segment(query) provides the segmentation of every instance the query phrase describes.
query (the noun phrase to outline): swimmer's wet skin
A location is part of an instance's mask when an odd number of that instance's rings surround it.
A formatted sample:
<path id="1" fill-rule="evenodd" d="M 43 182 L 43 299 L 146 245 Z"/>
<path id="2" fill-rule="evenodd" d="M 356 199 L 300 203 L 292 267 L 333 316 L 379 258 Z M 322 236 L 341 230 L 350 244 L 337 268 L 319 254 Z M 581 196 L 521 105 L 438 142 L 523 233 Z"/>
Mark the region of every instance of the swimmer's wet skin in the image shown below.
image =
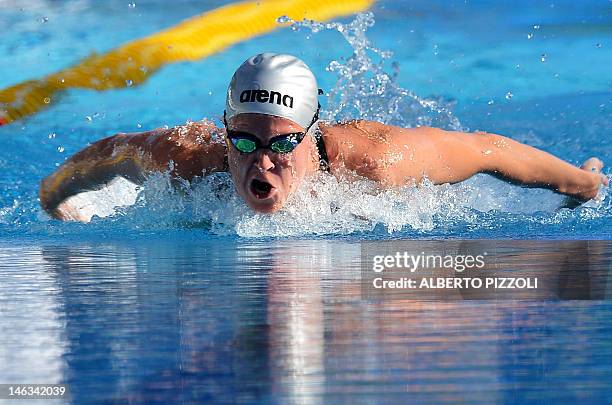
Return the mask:
<path id="1" fill-rule="evenodd" d="M 461 182 L 478 173 L 488 173 L 506 181 L 524 186 L 546 188 L 570 197 L 575 201 L 567 206 L 575 206 L 596 196 L 601 185 L 608 185 L 608 178 L 601 174 L 603 163 L 594 157 L 578 168 L 547 153 L 499 135 L 480 132 L 470 134 L 425 127 L 407 129 L 363 120 L 334 124 L 318 121 L 318 87 L 314 75 L 302 61 L 292 56 L 267 53 L 251 57 L 238 68 L 229 85 L 226 103 L 226 129 L 219 128 L 207 121 L 189 123 L 174 128 L 131 134 L 120 134 L 100 140 L 71 157 L 54 173 L 42 181 L 40 192 L 41 205 L 49 214 L 58 219 L 88 221 L 75 207 L 70 206 L 66 198 L 84 191 L 99 188 L 114 177 L 119 175 L 141 184 L 151 172 L 171 170 L 173 176 L 188 180 L 215 172 L 230 171 L 237 192 L 251 208 L 259 212 L 273 212 L 279 210 L 297 189 L 304 178 L 323 168 L 335 175 L 345 177 L 360 176 L 373 180 L 382 187 L 392 187 L 420 183 L 425 177 L 435 184 Z"/>

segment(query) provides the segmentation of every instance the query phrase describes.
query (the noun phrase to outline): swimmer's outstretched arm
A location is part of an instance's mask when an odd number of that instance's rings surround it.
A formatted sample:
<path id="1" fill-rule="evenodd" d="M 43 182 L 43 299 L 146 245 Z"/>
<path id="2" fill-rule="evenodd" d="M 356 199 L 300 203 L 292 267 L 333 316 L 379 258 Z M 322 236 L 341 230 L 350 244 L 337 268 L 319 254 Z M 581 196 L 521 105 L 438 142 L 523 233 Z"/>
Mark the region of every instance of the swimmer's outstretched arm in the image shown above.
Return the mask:
<path id="1" fill-rule="evenodd" d="M 66 198 L 84 191 L 98 189 L 117 176 L 122 176 L 138 184 L 142 183 L 150 173 L 157 171 L 165 171 L 170 169 L 174 176 L 190 180 L 194 177 L 218 171 L 225 171 L 225 146 L 220 137 L 220 130 L 210 122 L 192 122 L 172 129 L 159 129 L 147 132 L 128 134 L 118 134 L 93 143 L 68 159 L 52 174 L 42 181 L 39 195 L 42 208 L 52 216 L 58 219 L 69 220 L 81 220 L 74 208 L 65 203 Z"/>
<path id="2" fill-rule="evenodd" d="M 351 125 L 375 141 L 364 153 L 370 155 L 370 162 L 374 162 L 374 173 L 366 167 L 369 160 L 357 162 L 352 169 L 385 184 L 402 185 L 413 181 L 419 183 L 424 176 L 436 184 L 461 182 L 478 173 L 488 173 L 509 182 L 529 187 L 546 188 L 581 201 L 589 200 L 596 196 L 600 186 L 609 184 L 607 177 L 599 173 L 603 165 L 598 159 L 589 159 L 581 169 L 548 153 L 500 135 L 480 132 L 469 134 L 424 127 L 411 129 L 406 129 L 369 122 L 356 122 Z"/>
<path id="3" fill-rule="evenodd" d="M 431 137 L 431 144 L 423 143 L 423 151 L 428 162 L 423 165 L 423 172 L 436 183 L 454 183 L 462 181 L 478 173 L 489 173 L 503 180 L 523 186 L 549 189 L 581 201 L 586 201 L 596 196 L 600 186 L 609 184 L 607 178 L 599 173 L 602 165 L 598 167 L 579 168 L 548 153 L 500 135 L 480 132 L 472 134 L 425 129 L 429 132 L 426 136 Z"/>

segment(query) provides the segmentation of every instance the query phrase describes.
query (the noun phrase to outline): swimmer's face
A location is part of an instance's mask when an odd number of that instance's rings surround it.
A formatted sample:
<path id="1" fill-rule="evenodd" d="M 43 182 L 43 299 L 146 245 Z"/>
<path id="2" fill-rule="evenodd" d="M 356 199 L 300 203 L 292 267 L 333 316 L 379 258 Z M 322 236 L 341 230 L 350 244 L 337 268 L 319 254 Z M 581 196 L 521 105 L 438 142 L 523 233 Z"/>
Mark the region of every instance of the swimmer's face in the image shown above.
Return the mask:
<path id="1" fill-rule="evenodd" d="M 302 142 L 290 153 L 282 154 L 276 153 L 268 149 L 258 149 L 251 153 L 245 154 L 238 151 L 231 142 L 227 140 L 228 159 L 229 167 L 237 192 L 254 211 L 269 213 L 279 210 L 285 203 L 289 197 L 298 187 L 307 172 L 312 166 L 313 159 L 312 154 L 313 142 L 311 136 L 306 136 Z M 260 114 L 244 113 L 233 117 L 228 124 L 230 130 L 249 133 L 259 139 L 261 145 L 268 145 L 271 138 L 281 135 L 305 131 L 303 127 L 292 121 L 284 118 Z"/>

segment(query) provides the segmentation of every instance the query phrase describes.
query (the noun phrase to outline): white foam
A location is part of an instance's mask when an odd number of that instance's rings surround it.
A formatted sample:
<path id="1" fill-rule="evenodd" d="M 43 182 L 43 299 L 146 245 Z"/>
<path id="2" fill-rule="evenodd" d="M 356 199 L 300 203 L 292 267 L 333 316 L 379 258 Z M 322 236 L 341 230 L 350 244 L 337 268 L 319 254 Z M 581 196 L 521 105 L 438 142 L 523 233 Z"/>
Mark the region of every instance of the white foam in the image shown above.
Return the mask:
<path id="1" fill-rule="evenodd" d="M 156 174 L 146 182 L 135 206 L 123 210 L 117 219 L 128 217 L 131 225 L 139 228 L 204 225 L 216 234 L 235 234 L 247 237 L 321 235 L 326 234 L 350 234 L 356 232 L 369 232 L 379 225 L 391 233 L 408 228 L 425 231 L 433 229 L 445 220 L 456 220 L 469 221 L 472 215 L 469 205 L 473 198 L 474 188 L 468 185 L 432 185 L 429 181 L 417 186 L 408 186 L 392 189 L 379 189 L 374 182 L 364 179 L 351 181 L 339 179 L 330 174 L 321 172 L 314 177 L 306 180 L 281 211 L 271 214 L 260 214 L 252 211 L 236 193 L 228 173 L 213 174 L 190 185 L 185 183 L 177 189 L 172 183 L 169 174 Z"/>
<path id="2" fill-rule="evenodd" d="M 82 220 L 88 222 L 93 216 L 104 217 L 114 214 L 118 207 L 134 205 L 140 189 L 138 185 L 120 176 L 114 178 L 103 187 L 99 189 L 83 192 L 72 196 L 65 200 L 63 204 L 70 206 L 78 215 Z"/>

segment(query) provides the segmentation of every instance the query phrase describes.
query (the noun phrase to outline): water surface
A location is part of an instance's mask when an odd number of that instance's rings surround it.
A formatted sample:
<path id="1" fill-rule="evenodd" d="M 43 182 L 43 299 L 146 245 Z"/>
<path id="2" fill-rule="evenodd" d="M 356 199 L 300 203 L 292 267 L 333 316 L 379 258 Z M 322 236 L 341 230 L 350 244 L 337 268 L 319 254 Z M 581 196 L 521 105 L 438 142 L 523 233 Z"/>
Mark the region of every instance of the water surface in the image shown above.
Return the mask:
<path id="1" fill-rule="evenodd" d="M 612 331 L 609 320 L 612 313 L 611 301 L 523 301 L 519 300 L 479 301 L 370 300 L 361 296 L 360 243 L 332 240 L 238 241 L 232 242 L 215 240 L 183 243 L 99 243 L 49 244 L 0 247 L 0 333 L 3 337 L 0 370 L 3 382 L 69 383 L 75 402 L 142 401 L 290 401 L 301 403 L 325 401 L 407 401 L 434 403 L 453 401 L 518 403 L 547 401 L 604 403 L 609 396 L 612 373 Z M 612 252 L 600 252 L 611 260 Z"/>

